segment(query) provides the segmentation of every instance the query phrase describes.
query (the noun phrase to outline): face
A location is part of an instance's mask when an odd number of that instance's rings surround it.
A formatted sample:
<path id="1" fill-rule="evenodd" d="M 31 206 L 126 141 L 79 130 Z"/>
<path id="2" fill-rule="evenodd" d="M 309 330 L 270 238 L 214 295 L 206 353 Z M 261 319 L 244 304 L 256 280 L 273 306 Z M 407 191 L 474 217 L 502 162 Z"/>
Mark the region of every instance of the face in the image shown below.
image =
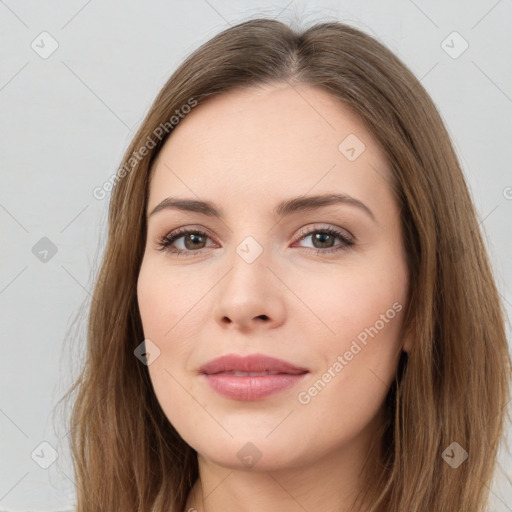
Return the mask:
<path id="1" fill-rule="evenodd" d="M 197 107 L 180 122 L 160 152 L 152 172 L 147 210 L 148 234 L 136 292 L 148 351 L 153 353 L 148 368 L 154 390 L 166 416 L 185 441 L 209 462 L 231 468 L 253 467 L 264 470 L 301 466 L 328 454 L 347 452 L 370 438 L 396 370 L 403 343 L 401 329 L 407 305 L 408 277 L 398 207 L 390 188 L 391 173 L 381 149 L 351 110 L 322 90 L 304 85 L 292 88 L 286 84 L 239 90 L 214 98 Z M 194 209 L 162 202 L 167 198 L 209 203 Z M 233 356 L 219 362 L 207 364 L 221 356 Z M 324 200 L 337 195 L 335 203 Z M 303 201 L 314 196 L 325 198 Z"/>

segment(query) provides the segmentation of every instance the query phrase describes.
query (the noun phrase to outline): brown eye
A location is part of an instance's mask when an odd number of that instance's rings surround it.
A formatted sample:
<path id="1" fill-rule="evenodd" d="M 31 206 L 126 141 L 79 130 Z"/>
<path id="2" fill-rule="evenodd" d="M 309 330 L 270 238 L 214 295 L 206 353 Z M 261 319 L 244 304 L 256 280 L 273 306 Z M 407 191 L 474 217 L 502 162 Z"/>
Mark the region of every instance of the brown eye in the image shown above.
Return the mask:
<path id="1" fill-rule="evenodd" d="M 346 249 L 354 245 L 354 241 L 344 233 L 333 228 L 327 227 L 329 228 L 314 229 L 301 235 L 301 241 L 311 237 L 313 247 L 309 248 L 319 254 L 324 253 L 328 253 Z M 341 244 L 336 245 L 335 243 L 336 239 L 341 240 Z"/>
<path id="2" fill-rule="evenodd" d="M 182 230 L 184 231 L 179 231 L 165 237 L 159 242 L 160 250 L 165 250 L 174 254 L 181 255 L 188 255 L 192 253 L 197 252 L 205 247 L 206 242 L 209 238 L 208 235 L 201 231 L 197 230 Z M 183 238 L 184 249 L 173 247 L 173 244 Z"/>
<path id="3" fill-rule="evenodd" d="M 159 250 L 166 251 L 178 256 L 190 256 L 200 252 L 203 249 L 207 248 L 206 242 L 211 238 L 201 230 L 180 230 L 164 237 L 159 243 Z M 343 232 L 328 226 L 327 228 L 316 228 L 302 234 L 300 240 L 301 242 L 311 236 L 313 247 L 304 247 L 318 254 L 322 254 L 335 252 L 347 249 L 356 243 Z M 182 247 L 177 247 L 173 244 L 177 242 L 182 243 Z M 341 243 L 336 244 L 336 240 L 340 240 Z"/>

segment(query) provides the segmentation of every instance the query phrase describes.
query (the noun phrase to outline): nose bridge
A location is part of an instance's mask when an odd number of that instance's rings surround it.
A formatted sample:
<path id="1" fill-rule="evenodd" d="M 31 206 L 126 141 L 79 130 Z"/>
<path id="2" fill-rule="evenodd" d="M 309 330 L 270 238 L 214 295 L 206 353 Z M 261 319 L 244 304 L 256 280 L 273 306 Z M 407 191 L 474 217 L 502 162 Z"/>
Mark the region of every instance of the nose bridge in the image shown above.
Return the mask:
<path id="1" fill-rule="evenodd" d="M 269 269 L 272 265 L 272 256 L 269 247 L 270 236 L 265 234 L 265 230 L 246 230 L 242 227 L 233 237 L 236 241 L 237 235 L 242 239 L 234 247 L 226 262 L 227 272 L 219 284 L 215 299 L 215 318 L 225 325 L 227 320 L 235 324 L 240 328 L 250 326 L 252 319 L 261 319 L 270 320 L 272 325 L 281 318 L 284 313 L 280 298 L 276 295 L 279 291 L 279 282 Z"/>
<path id="2" fill-rule="evenodd" d="M 269 291 L 275 285 L 277 280 L 270 269 L 278 267 L 277 257 L 279 251 L 275 251 L 279 244 L 276 239 L 279 231 L 274 229 L 276 225 L 275 220 L 262 211 L 262 205 L 241 194 L 238 199 L 236 207 L 233 211 L 241 212 L 236 217 L 232 217 L 228 222 L 230 232 L 229 241 L 229 252 L 225 262 L 230 271 L 225 277 L 233 288 L 243 294 L 243 288 L 250 288 L 254 297 L 262 295 Z"/>
<path id="3" fill-rule="evenodd" d="M 249 234 L 244 237 L 240 243 L 236 246 L 235 251 L 239 258 L 248 265 L 252 265 L 257 262 L 260 262 L 267 259 L 268 255 L 269 240 L 269 236 L 260 232 L 255 235 Z M 265 257 L 262 257 L 265 253 Z"/>
<path id="4" fill-rule="evenodd" d="M 262 240 L 263 236 L 261 235 L 246 235 L 242 239 L 235 247 L 229 262 L 231 270 L 227 276 L 231 285 L 234 285 L 235 289 L 239 286 L 243 288 L 248 287 L 252 289 L 251 292 L 257 295 L 264 290 L 264 284 L 267 280 L 269 260 L 271 256 L 267 241 Z M 256 237 L 262 241 L 260 243 Z"/>
<path id="5" fill-rule="evenodd" d="M 247 199 L 242 200 L 242 194 L 239 199 L 238 208 L 236 211 L 241 212 L 232 222 L 230 227 L 232 244 L 231 247 L 234 251 L 231 262 L 233 264 L 240 263 L 237 267 L 243 267 L 241 263 L 245 263 L 251 269 L 256 263 L 259 271 L 263 261 L 269 263 L 270 249 L 273 244 L 272 239 L 276 232 L 272 228 L 272 223 L 265 218 L 260 210 L 261 206 L 255 205 L 255 202 Z M 254 219 L 258 219 L 257 223 Z"/>

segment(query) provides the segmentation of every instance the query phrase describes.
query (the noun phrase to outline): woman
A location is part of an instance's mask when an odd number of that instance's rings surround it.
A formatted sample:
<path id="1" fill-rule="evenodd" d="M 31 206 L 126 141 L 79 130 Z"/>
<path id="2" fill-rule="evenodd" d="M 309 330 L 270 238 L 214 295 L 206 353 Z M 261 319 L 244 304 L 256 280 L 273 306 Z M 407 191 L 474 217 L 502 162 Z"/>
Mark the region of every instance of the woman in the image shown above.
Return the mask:
<path id="1" fill-rule="evenodd" d="M 71 437 L 78 492 L 78 511 L 332 510 L 341 511 L 483 511 L 504 426 L 510 371 L 503 312 L 480 234 L 478 220 L 449 136 L 431 99 L 416 78 L 388 49 L 366 34 L 341 23 L 321 23 L 299 33 L 276 20 L 257 19 L 229 28 L 203 45 L 180 66 L 160 92 L 127 151 L 116 178 L 110 204 L 108 239 L 91 306 L 86 365 L 73 389 L 78 391 L 71 422 Z"/>

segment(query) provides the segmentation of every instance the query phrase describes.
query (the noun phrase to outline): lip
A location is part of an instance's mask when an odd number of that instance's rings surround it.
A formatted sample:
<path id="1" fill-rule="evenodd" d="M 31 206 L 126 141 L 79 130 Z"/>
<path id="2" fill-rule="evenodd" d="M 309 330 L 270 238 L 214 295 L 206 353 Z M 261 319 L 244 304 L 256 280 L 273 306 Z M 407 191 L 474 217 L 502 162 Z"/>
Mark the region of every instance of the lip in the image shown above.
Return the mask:
<path id="1" fill-rule="evenodd" d="M 291 387 L 300 382 L 309 371 L 305 368 L 296 366 L 286 361 L 261 354 L 255 354 L 244 356 L 229 354 L 210 361 L 200 368 L 199 372 L 213 390 L 226 397 L 235 400 L 250 401 L 262 399 Z M 234 372 L 245 373 L 254 373 L 273 372 L 266 375 L 249 375 L 245 376 L 235 375 Z"/>

